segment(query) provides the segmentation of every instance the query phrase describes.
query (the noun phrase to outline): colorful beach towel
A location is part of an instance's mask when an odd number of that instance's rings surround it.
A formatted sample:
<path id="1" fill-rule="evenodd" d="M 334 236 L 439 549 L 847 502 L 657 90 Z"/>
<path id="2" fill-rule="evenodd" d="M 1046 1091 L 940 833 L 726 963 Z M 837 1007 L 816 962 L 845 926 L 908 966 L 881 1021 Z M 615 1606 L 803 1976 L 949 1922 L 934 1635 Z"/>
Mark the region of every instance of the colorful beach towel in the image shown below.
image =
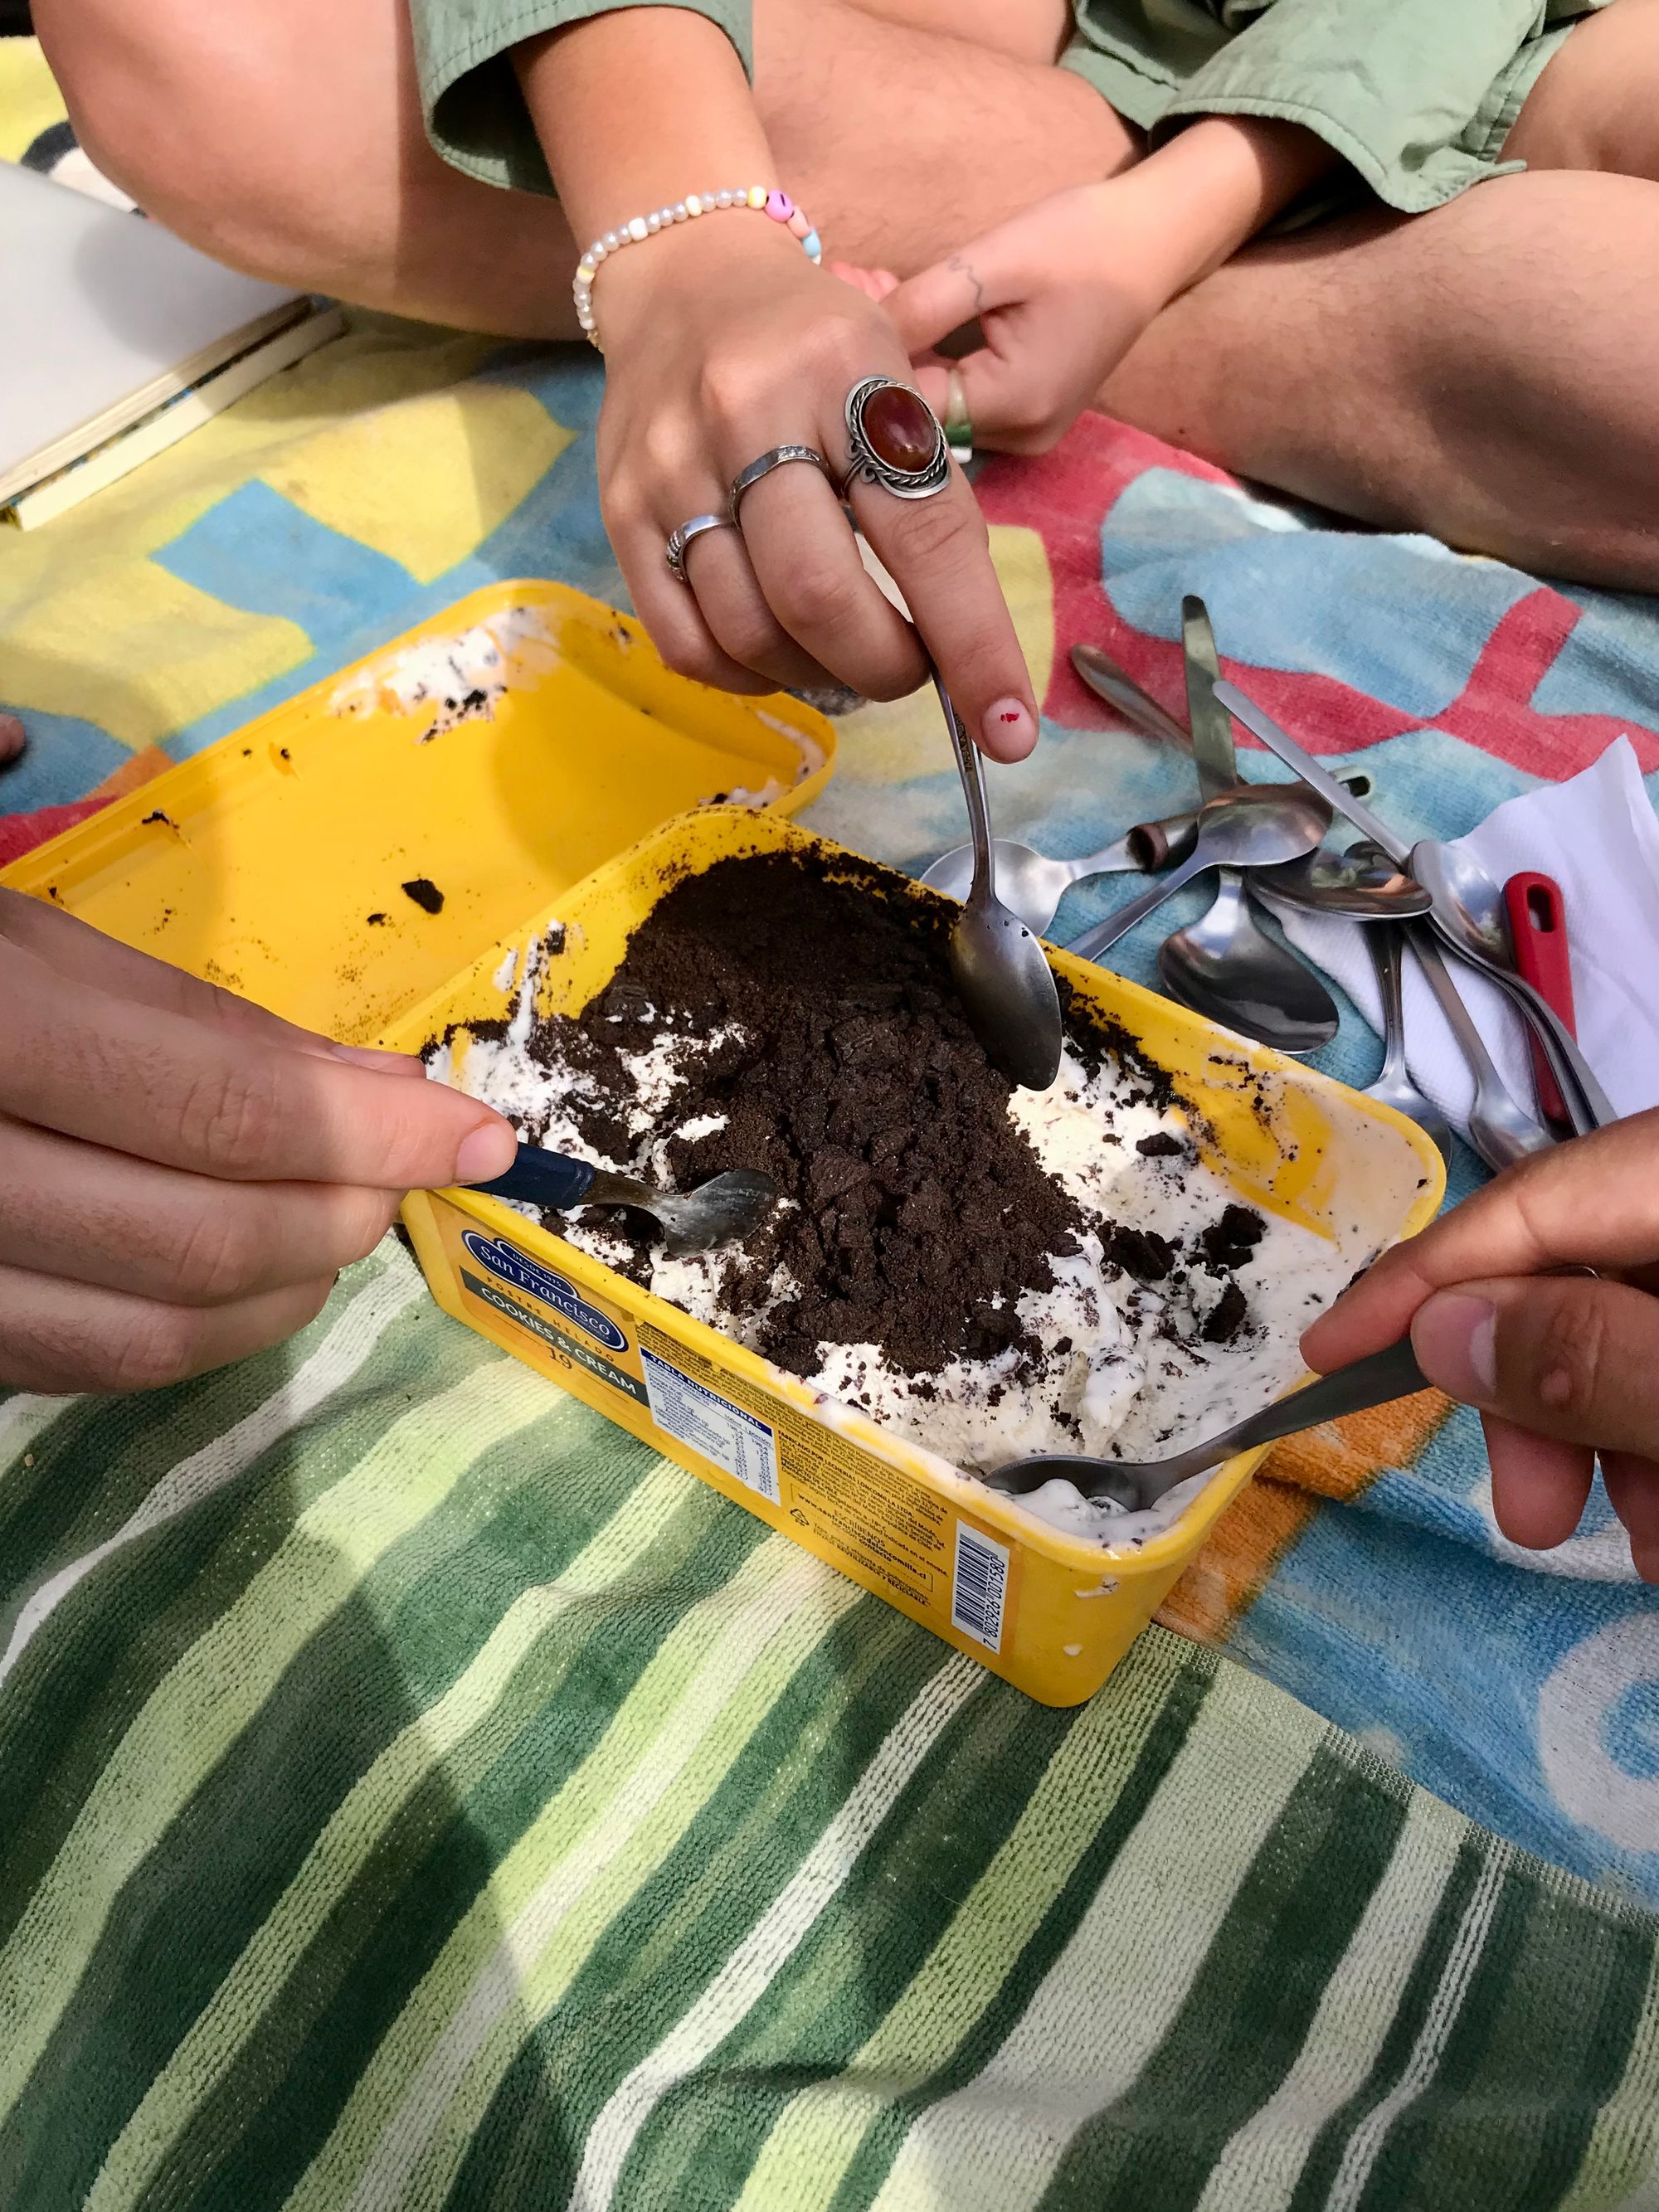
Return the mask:
<path id="1" fill-rule="evenodd" d="M 1659 1601 L 1633 1581 L 1603 1503 L 1561 1553 L 1522 1555 L 1496 1535 L 1474 1425 L 1429 1402 L 1286 1447 L 1231 1512 L 1130 1662 L 1082 1714 L 1044 1713 L 437 1315 L 395 1245 L 351 1274 L 305 1337 L 228 1375 L 122 1404 L 0 1401 L 0 2207 L 185 2205 L 933 2208 L 1659 2205 Z M 592 472 L 597 363 L 371 319 L 88 507 L 0 546 L 0 693 L 32 740 L 0 785 L 13 849 L 46 824 L 21 818 L 177 760 L 485 581 L 540 573 L 617 597 Z M 1045 714 L 1036 761 L 992 778 L 998 826 L 1071 853 L 1190 799 L 1189 768 L 1136 737 L 1102 732 L 1066 648 L 1090 636 L 1178 708 L 1180 593 L 1201 590 L 1239 680 L 1325 751 L 1364 759 L 1404 827 L 1461 831 L 1510 793 L 1579 768 L 1620 731 L 1659 769 L 1648 602 L 1559 589 L 1418 539 L 1376 538 L 1267 500 L 1123 428 L 1089 418 L 1044 462 L 989 465 L 979 488 Z M 814 827 L 912 866 L 961 837 L 959 799 L 934 713 L 923 699 L 854 713 Z M 1323 1065 L 1367 1081 L 1376 1048 L 1349 1012 Z M 1056 933 L 1071 935 L 1120 893 L 1103 883 L 1072 893 Z M 1159 930 L 1147 928 L 1121 962 L 1144 980 Z"/>

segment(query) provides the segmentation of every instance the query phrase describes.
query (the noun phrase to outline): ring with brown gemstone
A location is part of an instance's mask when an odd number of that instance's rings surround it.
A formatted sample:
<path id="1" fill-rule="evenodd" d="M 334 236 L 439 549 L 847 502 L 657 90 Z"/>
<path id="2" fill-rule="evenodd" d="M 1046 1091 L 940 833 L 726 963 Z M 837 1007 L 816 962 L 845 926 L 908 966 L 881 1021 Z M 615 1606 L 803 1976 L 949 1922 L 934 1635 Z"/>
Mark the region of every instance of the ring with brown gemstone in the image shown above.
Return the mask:
<path id="1" fill-rule="evenodd" d="M 864 379 L 849 392 L 845 404 L 849 452 L 846 483 L 866 482 L 906 499 L 929 497 L 944 489 L 950 477 L 950 452 L 945 433 L 925 398 L 914 388 L 884 375 Z"/>

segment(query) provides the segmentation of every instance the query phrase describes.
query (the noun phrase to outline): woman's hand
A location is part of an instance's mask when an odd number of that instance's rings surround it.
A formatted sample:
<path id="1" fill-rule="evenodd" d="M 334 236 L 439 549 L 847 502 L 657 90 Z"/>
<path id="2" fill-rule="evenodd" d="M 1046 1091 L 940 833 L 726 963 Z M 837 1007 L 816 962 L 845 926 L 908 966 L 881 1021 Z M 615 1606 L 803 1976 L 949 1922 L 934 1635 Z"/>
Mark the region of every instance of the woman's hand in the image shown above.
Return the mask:
<path id="1" fill-rule="evenodd" d="M 320 1310 L 338 1269 L 370 1251 L 389 1226 L 404 1189 L 488 1180 L 506 1169 L 516 1148 L 512 1127 L 486 1106 L 424 1079 L 417 1060 L 340 1047 L 107 939 L 59 911 L 14 892 L 0 891 L 0 994 L 8 1034 L 0 1060 L 0 1383 L 41 1391 L 123 1390 L 171 1382 L 263 1348 L 304 1325 Z"/>
<path id="2" fill-rule="evenodd" d="M 1408 1328 L 1421 1366 L 1436 1386 L 1481 1410 L 1491 1460 L 1494 1513 L 1504 1534 L 1520 1546 L 1547 1549 L 1565 1541 L 1581 1518 L 1598 1452 L 1608 1496 L 1627 1531 L 1638 1574 L 1659 1583 L 1659 1109 L 1533 1158 L 1506 1173 L 1417 1238 L 1391 1251 L 1305 1335 L 1303 1350 L 1313 1368 L 1323 1372 L 1394 1342 Z M 1597 1269 L 1600 1279 L 1559 1271 Z"/>
<path id="3" fill-rule="evenodd" d="M 1092 404 L 1107 377 L 1173 293 L 1175 281 L 1163 233 L 1130 221 L 1132 173 L 1123 179 L 1068 189 L 1042 200 L 890 291 L 884 304 L 915 367 L 918 383 L 941 416 L 948 407 L 950 365 L 933 349 L 959 328 L 976 324 L 984 345 L 959 361 L 963 394 L 975 444 L 1018 453 L 1042 453 L 1059 441 L 1079 413 Z"/>
<path id="4" fill-rule="evenodd" d="M 928 672 L 919 637 L 868 575 L 831 484 L 810 464 L 776 467 L 744 495 L 740 529 L 708 530 L 690 543 L 682 585 L 664 560 L 669 532 L 694 515 L 723 511 L 732 482 L 749 463 L 781 444 L 815 447 L 842 477 L 848 457 L 844 404 L 851 387 L 872 374 L 909 380 L 909 366 L 888 316 L 863 293 L 811 263 L 784 228 L 759 216 L 720 215 L 675 227 L 599 268 L 593 298 L 609 372 L 598 444 L 605 524 L 638 611 L 668 663 L 681 672 L 739 691 L 843 683 L 868 696 L 888 699 L 915 689 Z M 986 528 L 966 482 L 955 467 L 943 491 L 910 501 L 860 483 L 850 495 L 860 527 L 902 592 L 966 724 L 993 757 L 1016 760 L 1035 744 L 1037 723 L 1028 672 L 988 552 Z"/>
<path id="5" fill-rule="evenodd" d="M 1328 147 L 1300 126 L 1250 118 L 1209 117 L 1191 124 L 1133 167 L 1112 179 L 1052 194 L 886 294 L 885 303 L 931 401 L 942 413 L 947 404 L 949 365 L 933 350 L 958 329 L 976 324 L 986 343 L 958 363 L 975 443 L 1017 453 L 1039 453 L 1054 445 L 1087 406 L 1155 315 L 1178 295 L 1217 267 L 1336 161 Z M 867 289 L 880 297 L 886 282 L 878 271 Z"/>

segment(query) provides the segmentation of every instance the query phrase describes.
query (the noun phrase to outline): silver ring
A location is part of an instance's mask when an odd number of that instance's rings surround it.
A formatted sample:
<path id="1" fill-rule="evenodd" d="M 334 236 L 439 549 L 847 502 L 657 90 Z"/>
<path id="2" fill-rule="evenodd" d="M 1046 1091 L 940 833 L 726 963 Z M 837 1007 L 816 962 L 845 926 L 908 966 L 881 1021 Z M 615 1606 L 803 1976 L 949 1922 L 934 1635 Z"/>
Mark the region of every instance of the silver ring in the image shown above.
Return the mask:
<path id="1" fill-rule="evenodd" d="M 740 502 L 744 495 L 764 477 L 779 467 L 793 463 L 807 463 L 820 471 L 834 489 L 836 481 L 830 463 L 819 451 L 805 444 L 783 444 L 771 449 L 745 466 L 732 482 L 728 496 L 728 516 L 734 525 L 738 522 Z"/>
<path id="2" fill-rule="evenodd" d="M 965 469 L 973 459 L 973 425 L 968 411 L 963 382 L 960 369 L 952 362 L 948 370 L 948 401 L 944 431 L 952 458 Z"/>
<path id="3" fill-rule="evenodd" d="M 665 563 L 678 580 L 689 586 L 684 563 L 685 551 L 696 538 L 711 530 L 733 527 L 731 517 L 722 514 L 706 513 L 694 516 L 671 532 L 665 547 Z"/>
<path id="4" fill-rule="evenodd" d="M 887 376 L 872 376 L 863 380 L 848 392 L 845 407 L 849 452 L 847 484 L 858 481 L 875 485 L 901 498 L 913 499 L 929 497 L 944 489 L 949 480 L 951 454 L 945 434 L 924 396 L 912 387 Z M 869 404 L 878 394 L 890 391 L 902 392 L 916 402 L 933 429 L 933 451 L 926 462 L 917 468 L 906 468 L 884 456 L 874 445 L 865 422 Z"/>

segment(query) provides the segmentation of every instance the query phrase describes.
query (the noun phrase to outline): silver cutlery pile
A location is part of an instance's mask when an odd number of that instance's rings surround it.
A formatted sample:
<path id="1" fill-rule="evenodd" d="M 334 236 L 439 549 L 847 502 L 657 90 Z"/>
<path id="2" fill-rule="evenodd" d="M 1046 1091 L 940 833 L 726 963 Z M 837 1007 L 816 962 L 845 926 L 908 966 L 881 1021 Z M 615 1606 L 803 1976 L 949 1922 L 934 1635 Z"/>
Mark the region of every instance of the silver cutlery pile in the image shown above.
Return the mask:
<path id="1" fill-rule="evenodd" d="M 1151 875 L 1147 890 L 1073 942 L 1072 951 L 1095 959 L 1186 884 L 1209 872 L 1218 876 L 1214 901 L 1201 920 L 1167 937 L 1158 952 L 1159 977 L 1170 997 L 1231 1029 L 1288 1054 L 1304 1054 L 1331 1041 L 1339 1028 L 1338 1009 L 1322 978 L 1261 926 L 1257 908 L 1272 915 L 1292 908 L 1360 921 L 1378 978 L 1384 1018 L 1382 1067 L 1368 1093 L 1415 1121 L 1445 1150 L 1450 1136 L 1443 1116 L 1406 1071 L 1401 965 L 1407 954 L 1416 962 L 1474 1077 L 1470 1142 L 1495 1170 L 1553 1142 L 1549 1131 L 1507 1089 L 1460 994 L 1446 957 L 1485 975 L 1510 999 L 1538 1038 L 1578 1134 L 1616 1118 L 1567 1025 L 1516 969 L 1499 888 L 1477 865 L 1437 841 L 1404 841 L 1371 809 L 1369 776 L 1332 774 L 1222 676 L 1206 610 L 1190 596 L 1182 609 L 1189 732 L 1095 647 L 1077 646 L 1071 655 L 1079 678 L 1124 719 L 1146 733 L 1192 750 L 1200 801 L 1193 812 L 1136 826 L 1105 849 L 1073 862 L 1049 859 L 1017 841 L 988 838 L 979 814 L 980 869 L 971 846 L 949 851 L 925 872 L 923 881 L 952 896 L 963 897 L 974 879 L 1035 937 L 1048 931 L 1066 890 L 1091 876 L 1115 872 Z M 1249 785 L 1239 778 L 1231 734 L 1234 718 L 1295 774 L 1296 782 Z M 1338 817 L 1360 835 L 1344 849 L 1328 841 Z"/>

